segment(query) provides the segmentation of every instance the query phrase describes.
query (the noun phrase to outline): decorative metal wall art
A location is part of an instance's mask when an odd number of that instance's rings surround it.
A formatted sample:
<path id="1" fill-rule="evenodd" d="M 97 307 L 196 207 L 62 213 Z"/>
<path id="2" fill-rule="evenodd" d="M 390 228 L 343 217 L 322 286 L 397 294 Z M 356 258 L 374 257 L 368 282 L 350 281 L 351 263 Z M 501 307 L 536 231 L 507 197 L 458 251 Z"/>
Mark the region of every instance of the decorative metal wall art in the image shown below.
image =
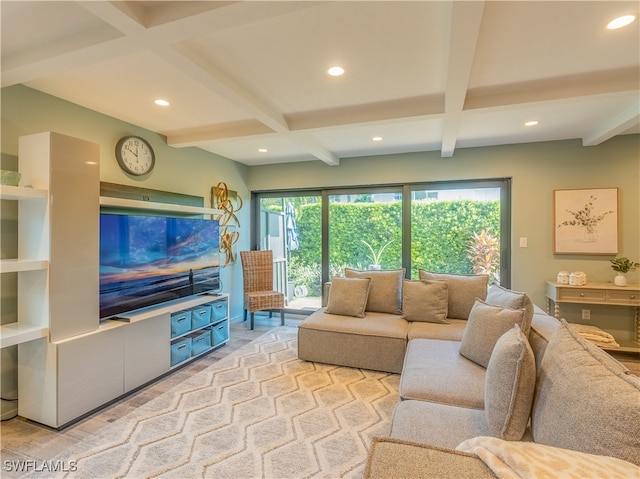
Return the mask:
<path id="1" fill-rule="evenodd" d="M 211 192 L 211 207 L 222 211 L 219 221 L 221 229 L 220 234 L 220 251 L 225 254 L 225 260 L 223 267 L 236 262 L 236 258 L 233 249 L 234 244 L 238 242 L 240 235 L 234 228 L 241 226 L 239 220 L 236 214 L 243 206 L 243 201 L 238 193 L 228 189 L 227 185 L 223 182 L 219 182 L 216 186 L 212 187 Z"/>

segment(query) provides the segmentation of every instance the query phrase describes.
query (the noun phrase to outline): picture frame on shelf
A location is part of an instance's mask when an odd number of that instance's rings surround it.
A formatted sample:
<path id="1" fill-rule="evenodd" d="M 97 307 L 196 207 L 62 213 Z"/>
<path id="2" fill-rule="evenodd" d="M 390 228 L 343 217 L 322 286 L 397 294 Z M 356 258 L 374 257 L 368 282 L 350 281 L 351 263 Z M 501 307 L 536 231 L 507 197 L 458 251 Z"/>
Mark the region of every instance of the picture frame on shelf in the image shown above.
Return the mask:
<path id="1" fill-rule="evenodd" d="M 554 254 L 614 255 L 618 253 L 619 242 L 618 238 L 619 222 L 618 195 L 618 188 L 593 188 L 591 189 L 576 189 L 554 190 Z"/>

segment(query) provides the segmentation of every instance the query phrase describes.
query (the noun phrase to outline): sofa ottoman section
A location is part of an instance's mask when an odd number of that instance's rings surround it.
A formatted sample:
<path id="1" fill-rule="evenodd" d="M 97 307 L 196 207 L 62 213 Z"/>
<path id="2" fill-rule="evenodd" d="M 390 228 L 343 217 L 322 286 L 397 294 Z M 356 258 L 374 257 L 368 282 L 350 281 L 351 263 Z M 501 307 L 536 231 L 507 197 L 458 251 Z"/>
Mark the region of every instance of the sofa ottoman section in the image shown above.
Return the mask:
<path id="1" fill-rule="evenodd" d="M 471 454 L 439 448 L 411 442 L 388 438 L 374 438 L 371 445 L 364 475 L 365 479 L 387 479 L 392 478 L 415 479 L 448 477 L 459 479 L 494 479 L 498 477 L 476 456 Z"/>
<path id="2" fill-rule="evenodd" d="M 486 369 L 460 355 L 459 350 L 461 343 L 457 341 L 452 341 L 425 339 L 412 339 L 408 345 L 405 361 L 400 383 L 400 395 L 402 399 L 410 399 L 434 402 L 469 408 L 484 409 L 484 398 Z"/>
<path id="3" fill-rule="evenodd" d="M 408 322 L 396 315 L 386 313 L 368 312 L 365 318 L 360 318 L 326 313 L 322 309 L 312 313 L 298 328 L 298 357 L 303 360 L 396 373 L 401 373 L 406 350 Z"/>

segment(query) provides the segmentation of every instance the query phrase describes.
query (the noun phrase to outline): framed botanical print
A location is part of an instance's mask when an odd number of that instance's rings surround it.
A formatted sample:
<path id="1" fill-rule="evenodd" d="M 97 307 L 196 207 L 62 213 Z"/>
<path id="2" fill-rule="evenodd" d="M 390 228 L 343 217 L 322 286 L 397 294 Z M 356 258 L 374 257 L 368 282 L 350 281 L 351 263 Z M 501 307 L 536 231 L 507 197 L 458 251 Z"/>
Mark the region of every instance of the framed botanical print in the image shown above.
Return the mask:
<path id="1" fill-rule="evenodd" d="M 554 190 L 554 254 L 567 254 L 614 255 L 618 253 L 618 188 L 598 188 L 594 189 L 580 189 Z"/>

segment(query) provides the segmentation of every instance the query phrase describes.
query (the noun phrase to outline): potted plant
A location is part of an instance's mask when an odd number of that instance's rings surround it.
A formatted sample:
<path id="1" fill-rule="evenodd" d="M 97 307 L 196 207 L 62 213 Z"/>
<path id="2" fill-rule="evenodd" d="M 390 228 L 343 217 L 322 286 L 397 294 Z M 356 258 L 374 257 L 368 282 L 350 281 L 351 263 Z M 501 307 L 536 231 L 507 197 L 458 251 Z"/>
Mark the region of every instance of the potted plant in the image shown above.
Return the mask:
<path id="1" fill-rule="evenodd" d="M 636 262 L 632 261 L 625 257 L 619 257 L 621 258 L 616 258 L 610 261 L 612 269 L 618 273 L 614 279 L 614 284 L 617 286 L 627 286 L 627 280 L 625 274 L 630 271 L 634 271 L 640 264 Z"/>
<path id="2" fill-rule="evenodd" d="M 393 240 L 389 241 L 384 245 L 377 251 L 373 248 L 371 244 L 364 240 L 361 240 L 369 249 L 371 251 L 371 255 L 367 255 L 367 258 L 372 262 L 368 269 L 375 270 L 381 270 L 381 264 L 380 262 L 382 254 L 387 247 L 393 242 Z"/>

